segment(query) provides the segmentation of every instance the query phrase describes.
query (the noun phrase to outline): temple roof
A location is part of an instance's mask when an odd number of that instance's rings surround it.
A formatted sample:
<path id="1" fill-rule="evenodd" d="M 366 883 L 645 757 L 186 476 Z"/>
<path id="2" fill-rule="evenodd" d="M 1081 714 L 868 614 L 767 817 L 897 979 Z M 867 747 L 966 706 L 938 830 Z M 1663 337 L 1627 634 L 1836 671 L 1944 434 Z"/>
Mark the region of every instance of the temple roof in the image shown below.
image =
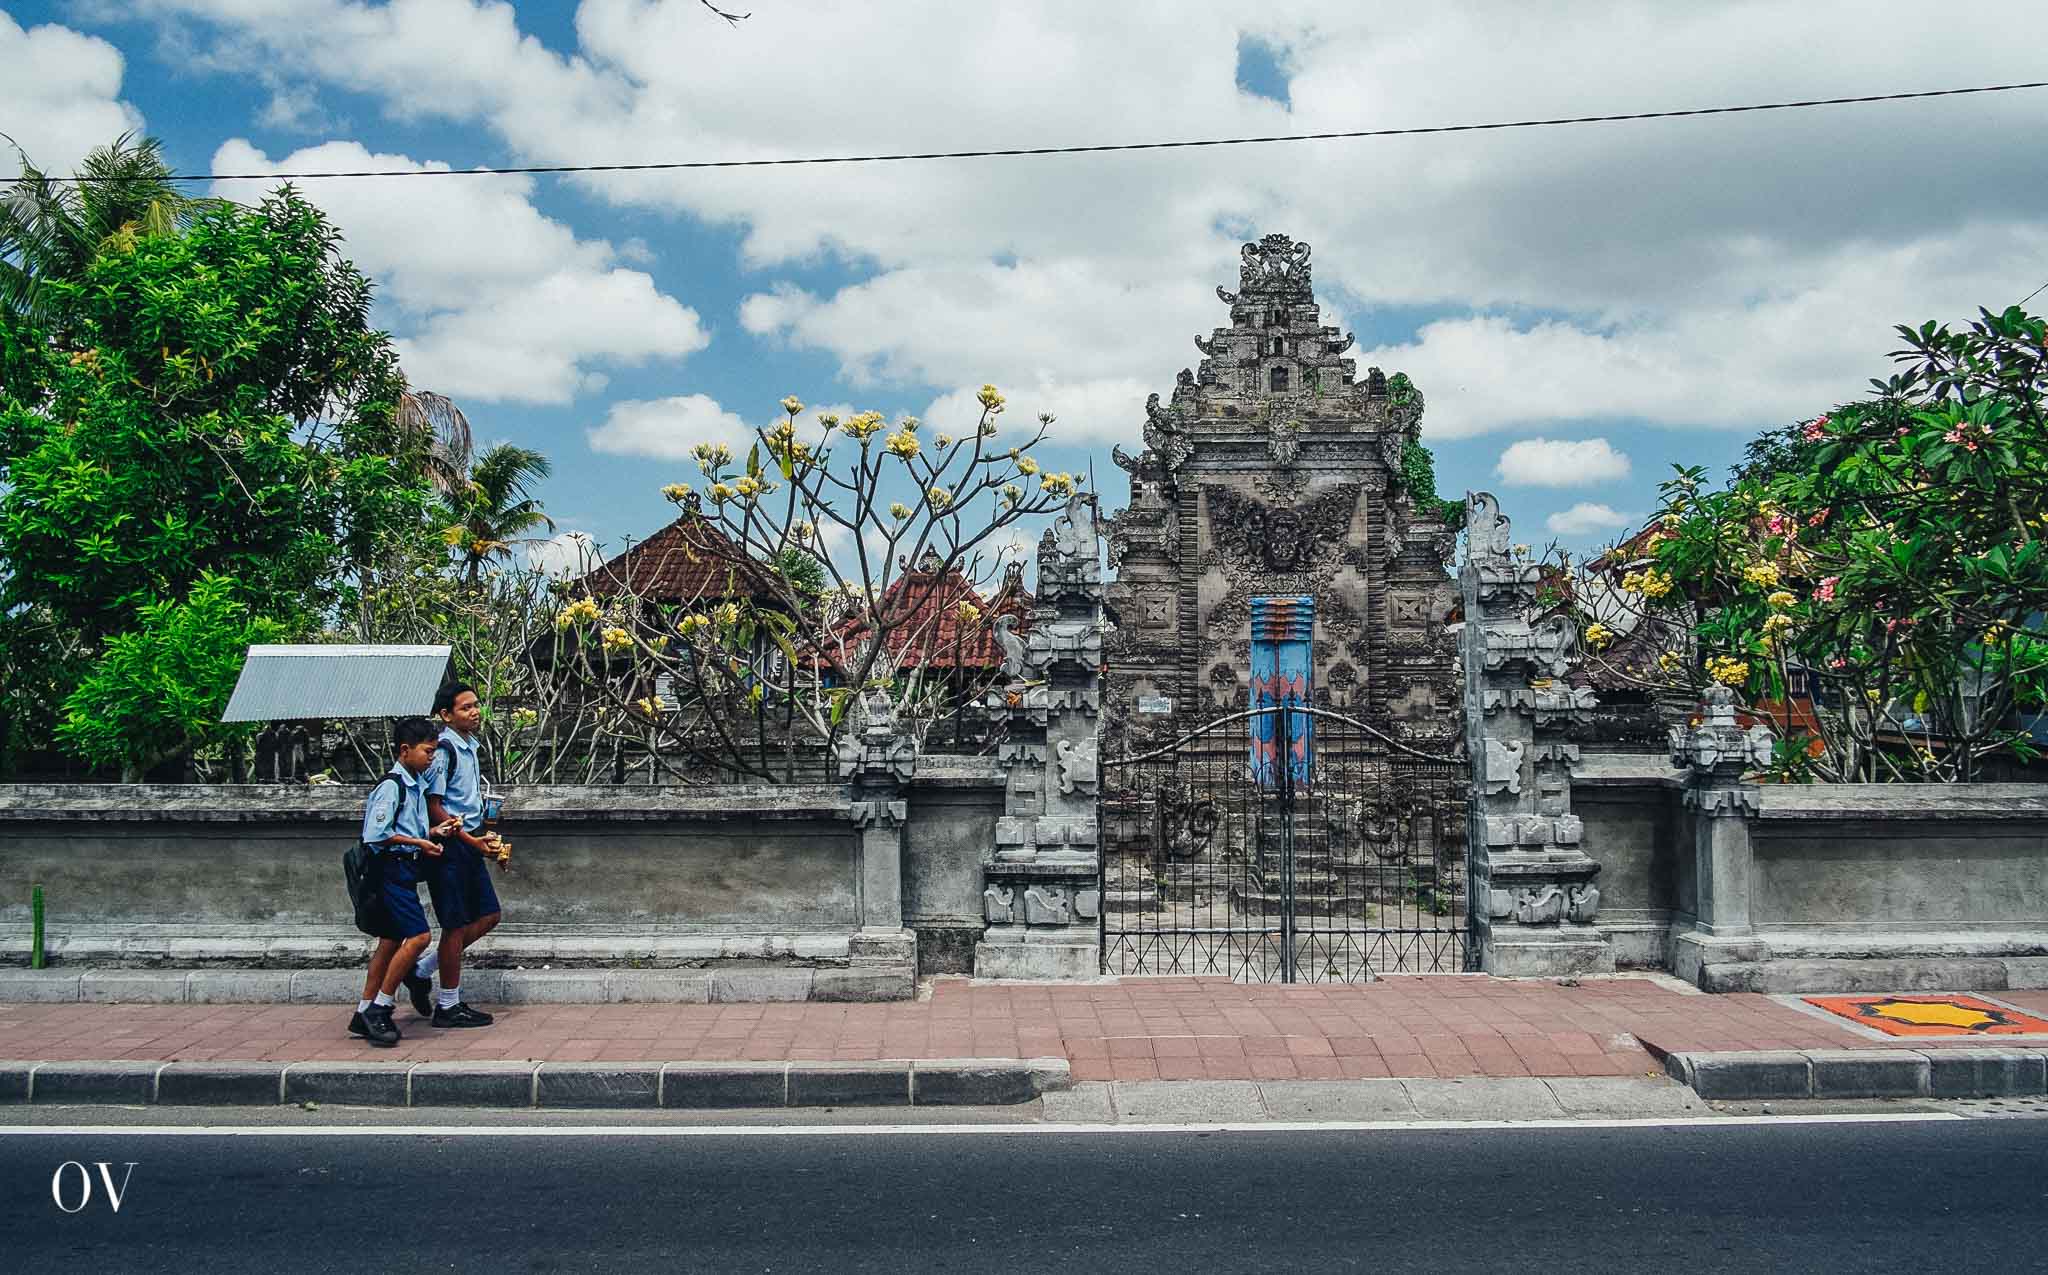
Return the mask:
<path id="1" fill-rule="evenodd" d="M 692 510 L 687 512 L 640 543 L 601 565 L 576 583 L 592 597 L 606 597 L 629 591 L 649 600 L 671 605 L 734 599 L 773 600 L 776 596 L 764 568 L 735 545 L 723 531 Z"/>
<path id="2" fill-rule="evenodd" d="M 985 598 L 957 565 L 940 573 L 935 555 L 928 554 L 918 566 L 907 566 L 885 592 L 878 609 L 894 621 L 885 635 L 886 647 L 902 668 L 954 668 L 988 670 L 1001 666 L 1003 654 L 994 638 L 993 622 L 1003 614 L 1026 618 L 1036 600 L 1022 585 L 1021 570 L 1013 569 L 992 598 Z M 849 650 L 863 637 L 867 625 L 857 619 L 839 630 L 840 645 Z M 959 610 L 961 602 L 971 603 L 980 614 L 973 621 L 963 621 Z"/>

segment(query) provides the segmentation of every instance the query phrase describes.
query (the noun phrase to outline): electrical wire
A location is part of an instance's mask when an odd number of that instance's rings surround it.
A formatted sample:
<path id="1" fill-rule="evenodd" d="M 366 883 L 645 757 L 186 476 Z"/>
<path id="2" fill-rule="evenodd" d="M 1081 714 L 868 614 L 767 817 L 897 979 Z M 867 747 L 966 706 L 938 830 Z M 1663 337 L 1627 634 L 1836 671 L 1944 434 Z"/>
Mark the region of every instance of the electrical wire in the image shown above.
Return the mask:
<path id="1" fill-rule="evenodd" d="M 453 177 L 666 171 L 752 168 L 1096 154 L 1484 132 L 1757 113 L 2010 92 L 2048 87 L 2048 80 L 1973 87 L 1655 111 L 1458 124 L 1239 137 L 1083 145 L 773 158 L 426 169 L 374 169 L 295 172 L 172 174 L 168 181 L 293 181 L 348 178 Z M 52 177 L 48 181 L 127 180 L 122 177 Z"/>

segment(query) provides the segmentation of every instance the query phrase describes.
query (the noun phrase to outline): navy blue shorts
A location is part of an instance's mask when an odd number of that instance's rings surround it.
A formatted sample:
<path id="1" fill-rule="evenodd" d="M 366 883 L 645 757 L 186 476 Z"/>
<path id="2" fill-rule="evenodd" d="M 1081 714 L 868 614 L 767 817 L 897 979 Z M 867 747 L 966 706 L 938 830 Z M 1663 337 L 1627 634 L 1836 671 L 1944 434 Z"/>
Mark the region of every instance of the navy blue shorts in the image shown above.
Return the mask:
<path id="1" fill-rule="evenodd" d="M 422 857 L 421 866 L 427 881 L 436 917 L 444 931 L 460 928 L 501 910 L 488 865 L 480 851 L 458 842 L 450 842 L 439 857 Z"/>
<path id="2" fill-rule="evenodd" d="M 420 902 L 412 863 L 408 860 L 387 858 L 383 885 L 384 925 L 376 937 L 403 941 L 430 931 Z"/>

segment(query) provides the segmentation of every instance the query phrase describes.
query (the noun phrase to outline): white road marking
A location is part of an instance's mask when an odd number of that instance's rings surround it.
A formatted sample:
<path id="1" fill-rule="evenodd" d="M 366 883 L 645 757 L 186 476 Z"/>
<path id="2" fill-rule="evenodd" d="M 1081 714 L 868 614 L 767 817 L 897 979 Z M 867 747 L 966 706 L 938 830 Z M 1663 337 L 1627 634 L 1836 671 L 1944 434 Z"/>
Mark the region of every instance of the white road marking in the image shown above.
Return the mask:
<path id="1" fill-rule="evenodd" d="M 1968 1118 L 1954 1111 L 1740 1116 L 1502 1120 L 1408 1120 L 1304 1122 L 1232 1122 L 1176 1124 L 1061 1124 L 713 1125 L 691 1126 L 599 1125 L 560 1126 L 388 1125 L 282 1127 L 139 1125 L 0 1126 L 0 1141 L 12 1136 L 281 1137 L 386 1137 L 403 1136 L 524 1138 L 594 1137 L 830 1137 L 924 1135 L 1046 1136 L 1128 1134 L 1363 1132 L 1668 1128 L 1711 1128 L 1830 1124 L 1906 1124 L 1962 1121 Z"/>

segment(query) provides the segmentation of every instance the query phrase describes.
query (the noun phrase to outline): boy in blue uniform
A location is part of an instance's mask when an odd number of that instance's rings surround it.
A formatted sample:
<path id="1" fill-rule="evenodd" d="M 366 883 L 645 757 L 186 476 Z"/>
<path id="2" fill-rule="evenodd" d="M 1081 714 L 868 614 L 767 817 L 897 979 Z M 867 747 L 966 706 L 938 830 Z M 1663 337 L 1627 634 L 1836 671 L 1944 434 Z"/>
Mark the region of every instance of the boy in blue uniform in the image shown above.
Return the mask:
<path id="1" fill-rule="evenodd" d="M 494 1017 L 464 1003 L 459 987 L 463 952 L 497 926 L 502 911 L 485 860 L 482 788 L 476 736 L 481 724 L 481 701 L 470 686 L 458 683 L 443 687 L 436 695 L 433 709 L 443 725 L 424 784 L 429 815 L 435 824 L 452 823 L 454 829 L 444 840 L 444 854 L 428 865 L 426 878 L 442 934 L 437 950 L 426 955 L 405 980 L 417 1013 L 428 1014 L 427 992 L 432 988 L 431 1025 L 438 1028 L 488 1027 Z"/>
<path id="2" fill-rule="evenodd" d="M 417 894 L 417 864 L 421 853 L 438 857 L 442 851 L 431 835 L 452 829 L 452 822 L 439 829 L 430 824 L 422 775 L 432 763 L 437 732 L 433 724 L 419 717 L 400 721 L 393 730 L 397 759 L 389 773 L 377 783 L 367 799 L 361 831 L 361 842 L 379 849 L 373 861 L 383 883 L 383 927 L 369 965 L 363 995 L 349 1023 L 348 1032 L 378 1047 L 395 1047 L 401 1036 L 392 1019 L 395 991 L 427 943 L 429 931 Z"/>

